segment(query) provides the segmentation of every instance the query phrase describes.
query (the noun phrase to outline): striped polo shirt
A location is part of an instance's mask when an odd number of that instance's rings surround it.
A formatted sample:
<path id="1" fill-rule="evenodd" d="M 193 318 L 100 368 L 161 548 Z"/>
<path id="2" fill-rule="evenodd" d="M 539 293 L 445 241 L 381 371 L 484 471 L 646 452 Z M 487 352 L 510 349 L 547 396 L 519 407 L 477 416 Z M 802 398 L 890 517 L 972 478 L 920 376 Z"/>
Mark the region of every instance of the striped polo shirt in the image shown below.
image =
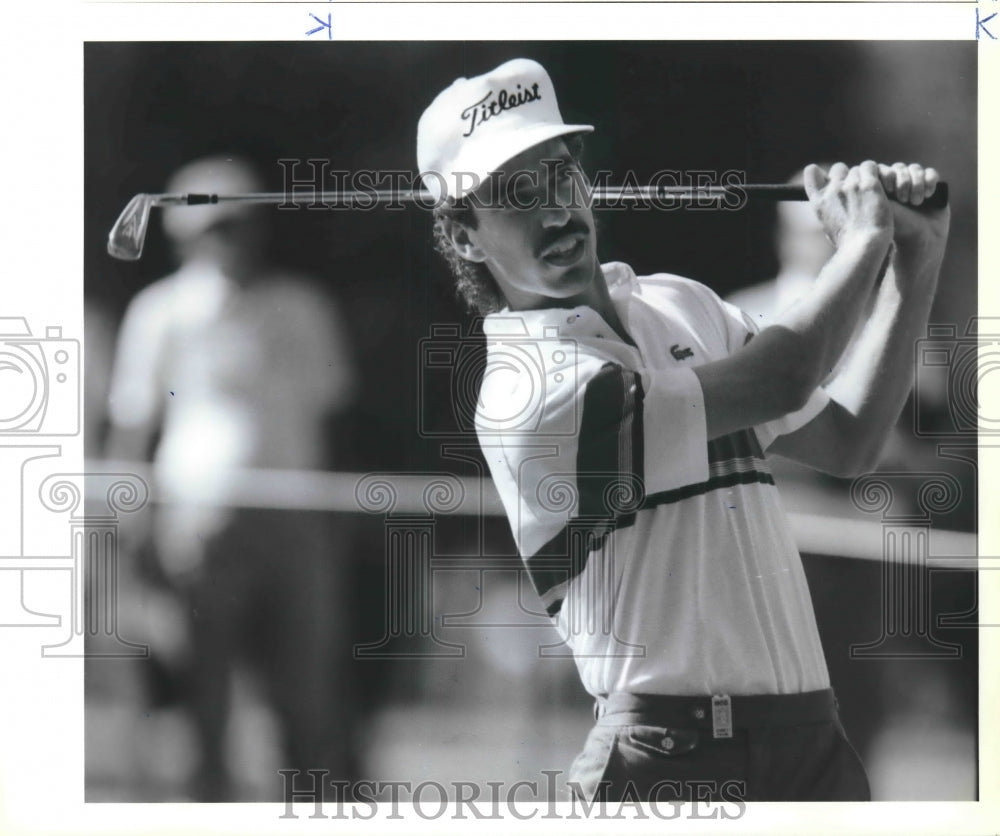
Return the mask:
<path id="1" fill-rule="evenodd" d="M 725 357 L 743 346 L 756 330 L 753 321 L 702 284 L 667 273 L 638 278 L 627 264 L 602 265 L 614 306 L 636 346 L 627 345 L 591 307 L 496 313 L 486 317 L 487 359 L 477 412 L 477 434 L 530 578 L 549 616 L 573 652 L 585 688 L 594 696 L 618 691 L 659 694 L 770 694 L 803 692 L 829 687 L 828 675 L 801 561 L 763 450 L 778 436 L 803 426 L 824 408 L 829 398 L 819 389 L 802 410 L 775 421 L 708 441 L 701 388 L 693 367 Z"/>

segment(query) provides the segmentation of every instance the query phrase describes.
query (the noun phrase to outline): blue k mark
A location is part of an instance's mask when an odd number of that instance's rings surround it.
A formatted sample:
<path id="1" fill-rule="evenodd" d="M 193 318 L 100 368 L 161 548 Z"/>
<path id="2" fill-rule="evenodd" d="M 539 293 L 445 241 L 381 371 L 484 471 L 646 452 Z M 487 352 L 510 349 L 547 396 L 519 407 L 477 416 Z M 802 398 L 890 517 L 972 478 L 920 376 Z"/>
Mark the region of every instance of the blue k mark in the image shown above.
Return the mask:
<path id="1" fill-rule="evenodd" d="M 320 25 L 306 32 L 305 35 L 313 35 L 326 29 L 328 36 L 328 40 L 332 40 L 332 15 L 328 13 L 326 22 L 312 13 L 308 14 Z"/>
<path id="2" fill-rule="evenodd" d="M 980 29 L 991 39 L 996 39 L 988 29 L 985 24 L 997 16 L 996 12 L 983 19 L 980 19 L 980 11 L 978 5 L 976 8 L 976 40 L 980 39 Z"/>

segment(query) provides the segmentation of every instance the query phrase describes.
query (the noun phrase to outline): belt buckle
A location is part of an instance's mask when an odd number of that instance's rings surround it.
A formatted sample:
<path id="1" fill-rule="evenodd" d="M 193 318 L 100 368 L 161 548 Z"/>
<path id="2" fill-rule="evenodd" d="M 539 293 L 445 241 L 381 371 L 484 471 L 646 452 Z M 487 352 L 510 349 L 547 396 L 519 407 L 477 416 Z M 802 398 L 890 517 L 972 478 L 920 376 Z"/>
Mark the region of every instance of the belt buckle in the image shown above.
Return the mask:
<path id="1" fill-rule="evenodd" d="M 712 705 L 712 720 L 713 738 L 733 738 L 733 729 L 731 697 L 724 695 L 713 695 L 711 699 Z"/>

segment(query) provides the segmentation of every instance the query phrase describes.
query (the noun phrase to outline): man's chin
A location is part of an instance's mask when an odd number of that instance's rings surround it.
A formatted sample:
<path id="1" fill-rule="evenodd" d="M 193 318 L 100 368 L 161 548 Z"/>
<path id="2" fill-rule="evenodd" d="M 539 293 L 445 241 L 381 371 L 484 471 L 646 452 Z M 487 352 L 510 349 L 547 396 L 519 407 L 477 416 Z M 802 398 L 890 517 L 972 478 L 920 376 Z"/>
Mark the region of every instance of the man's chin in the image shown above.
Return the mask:
<path id="1" fill-rule="evenodd" d="M 589 290 L 600 271 L 595 259 L 589 257 L 579 259 L 567 268 L 563 268 L 548 284 L 551 292 L 561 298 L 582 294 Z"/>

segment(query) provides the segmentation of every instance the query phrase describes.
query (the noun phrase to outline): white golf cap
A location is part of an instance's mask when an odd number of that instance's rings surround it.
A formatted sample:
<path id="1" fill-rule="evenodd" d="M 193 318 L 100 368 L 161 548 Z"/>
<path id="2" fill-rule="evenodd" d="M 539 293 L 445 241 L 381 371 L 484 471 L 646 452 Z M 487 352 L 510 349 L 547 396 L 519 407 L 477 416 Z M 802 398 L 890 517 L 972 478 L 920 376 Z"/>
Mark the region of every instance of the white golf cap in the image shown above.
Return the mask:
<path id="1" fill-rule="evenodd" d="M 417 134 L 417 162 L 425 187 L 437 202 L 444 197 L 459 198 L 472 191 L 507 161 L 533 146 L 550 139 L 572 133 L 593 131 L 593 125 L 565 125 L 560 113 L 553 85 L 545 69 L 535 61 L 519 58 L 507 62 L 487 73 L 473 78 L 459 78 L 437 96 L 419 119 Z"/>
<path id="2" fill-rule="evenodd" d="M 167 193 L 201 193 L 231 195 L 263 191 L 262 181 L 252 165 L 242 158 L 221 155 L 202 158 L 190 162 L 174 173 L 167 185 Z M 218 223 L 249 216 L 254 210 L 253 205 L 236 202 L 224 202 L 216 204 L 165 208 L 162 217 L 165 233 L 175 241 L 189 241 L 203 234 Z"/>

